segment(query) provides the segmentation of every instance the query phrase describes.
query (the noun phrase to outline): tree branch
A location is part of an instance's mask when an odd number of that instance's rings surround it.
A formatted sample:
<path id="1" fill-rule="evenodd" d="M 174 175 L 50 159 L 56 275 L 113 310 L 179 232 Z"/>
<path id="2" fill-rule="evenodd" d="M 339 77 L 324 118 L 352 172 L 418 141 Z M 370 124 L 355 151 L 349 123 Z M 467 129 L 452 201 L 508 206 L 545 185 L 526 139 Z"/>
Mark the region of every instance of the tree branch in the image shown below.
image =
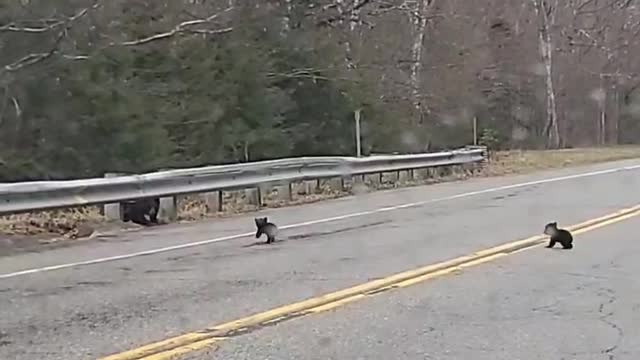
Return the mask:
<path id="1" fill-rule="evenodd" d="M 5 65 L 0 71 L 0 75 L 5 72 L 14 72 L 23 68 L 27 66 L 36 64 L 49 58 L 54 55 L 58 51 L 58 47 L 61 42 L 66 36 L 68 27 L 65 27 L 58 35 L 54 43 L 54 44 L 48 52 L 38 53 L 32 53 L 25 56 L 19 59 L 12 63 Z"/>
<path id="2" fill-rule="evenodd" d="M 74 15 L 64 20 L 58 20 L 45 27 L 22 27 L 18 26 L 13 23 L 0 27 L 0 31 L 24 32 L 29 33 L 43 33 L 55 29 L 61 25 L 65 25 L 58 35 L 53 46 L 49 51 L 38 53 L 31 53 L 9 64 L 5 65 L 0 68 L 0 75 L 7 72 L 14 72 L 28 66 L 41 62 L 50 58 L 59 52 L 59 45 L 66 36 L 69 29 L 72 23 L 84 16 L 91 10 L 99 7 L 99 3 L 97 2 L 91 7 L 83 9 Z M 170 31 L 156 34 L 142 38 L 121 42 L 112 42 L 107 45 L 100 48 L 97 51 L 105 50 L 106 48 L 118 46 L 132 46 L 143 45 L 155 41 L 169 38 L 182 33 L 200 34 L 209 35 L 218 35 L 230 32 L 234 29 L 230 27 L 218 29 L 193 29 L 192 27 L 203 24 L 210 23 L 223 14 L 231 11 L 234 7 L 230 7 L 222 11 L 203 19 L 196 19 L 182 22 L 176 26 Z M 81 54 L 77 55 L 63 54 L 59 54 L 62 58 L 75 61 L 86 60 L 90 58 L 91 54 Z"/>
<path id="3" fill-rule="evenodd" d="M 361 24 L 364 23 L 361 18 L 354 18 L 354 14 L 368 5 L 372 4 L 375 0 L 362 0 L 353 3 L 351 6 L 346 6 L 338 1 L 333 1 L 329 4 L 325 5 L 319 9 L 323 12 L 332 9 L 337 9 L 338 14 L 329 16 L 316 22 L 316 26 L 325 26 L 332 27 L 335 22 L 341 23 L 347 20 L 352 22 L 355 21 Z M 317 15 L 313 10 L 305 13 L 306 17 Z M 370 23 L 368 27 L 373 27 Z"/>
<path id="4" fill-rule="evenodd" d="M 100 5 L 97 1 L 93 6 L 85 8 L 81 10 L 72 16 L 64 19 L 56 20 L 46 26 L 40 27 L 36 27 L 22 26 L 18 25 L 14 22 L 0 26 L 0 32 L 12 32 L 35 33 L 42 33 L 50 31 L 55 29 L 61 26 L 67 27 L 69 23 L 74 22 L 79 19 L 83 17 L 91 10 L 98 8 Z M 47 22 L 46 20 L 43 22 Z"/>
<path id="5" fill-rule="evenodd" d="M 187 29 L 190 27 L 211 22 L 223 14 L 232 10 L 234 7 L 229 7 L 223 11 L 212 15 L 204 19 L 200 19 L 185 21 L 177 25 L 171 30 L 163 33 L 159 33 L 143 38 L 118 43 L 112 42 L 109 46 L 133 46 L 146 44 L 155 41 L 172 37 L 178 34 L 187 32 L 191 33 L 210 34 L 220 34 L 229 32 L 234 29 L 231 27 L 215 30 L 199 30 Z"/>
<path id="6" fill-rule="evenodd" d="M 60 44 L 67 34 L 72 23 L 85 16 L 89 11 L 99 7 L 100 3 L 97 1 L 90 7 L 88 7 L 81 10 L 74 15 L 63 20 L 57 20 L 45 27 L 31 27 L 17 26 L 14 22 L 0 27 L 0 31 L 11 32 L 41 33 L 50 31 L 64 25 L 64 28 L 59 32 L 53 45 L 49 51 L 45 52 L 29 54 L 15 61 L 0 68 L 0 75 L 7 72 L 14 72 L 28 66 L 38 63 L 47 59 L 54 55 L 58 50 Z"/>
<path id="7" fill-rule="evenodd" d="M 12 97 L 12 102 L 14 106 L 16 114 L 16 118 L 20 118 L 22 114 L 22 111 L 20 106 L 19 103 L 15 97 Z"/>

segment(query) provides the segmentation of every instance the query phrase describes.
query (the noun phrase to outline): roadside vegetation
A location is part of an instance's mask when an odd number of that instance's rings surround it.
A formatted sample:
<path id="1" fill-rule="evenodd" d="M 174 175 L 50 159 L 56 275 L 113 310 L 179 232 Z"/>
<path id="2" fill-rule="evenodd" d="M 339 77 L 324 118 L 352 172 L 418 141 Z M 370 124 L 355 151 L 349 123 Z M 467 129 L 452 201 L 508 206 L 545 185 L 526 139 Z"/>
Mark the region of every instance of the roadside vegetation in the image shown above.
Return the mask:
<path id="1" fill-rule="evenodd" d="M 491 162 L 482 171 L 432 175 L 403 184 L 391 178 L 368 189 L 421 184 L 471 176 L 491 176 L 635 157 L 640 136 L 640 79 L 639 14 L 631 1 L 613 0 L 602 6 L 598 1 L 494 0 L 397 0 L 159 1 L 122 0 L 27 0 L 0 2 L 0 182 L 101 177 L 107 172 L 141 173 L 170 168 L 233 163 L 295 156 L 355 155 L 354 113 L 362 114 L 362 154 L 433 152 L 479 142 L 492 150 Z M 0 234 L 84 237 L 107 225 L 96 207 L 0 217 Z M 225 212 L 213 214 L 197 196 L 180 200 L 180 216 L 184 221 L 251 211 L 240 193 L 225 193 Z M 295 190 L 293 203 L 317 201 L 350 193 L 323 185 L 319 191 Z M 265 200 L 269 206 L 286 206 L 267 194 Z"/>

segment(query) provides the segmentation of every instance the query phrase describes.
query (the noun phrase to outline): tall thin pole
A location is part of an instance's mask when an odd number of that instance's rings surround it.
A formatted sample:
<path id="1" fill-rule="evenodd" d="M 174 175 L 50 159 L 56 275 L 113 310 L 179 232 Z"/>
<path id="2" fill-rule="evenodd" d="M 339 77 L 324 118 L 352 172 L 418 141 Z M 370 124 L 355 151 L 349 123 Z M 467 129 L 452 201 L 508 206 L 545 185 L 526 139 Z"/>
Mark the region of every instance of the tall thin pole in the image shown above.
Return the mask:
<path id="1" fill-rule="evenodd" d="M 360 125 L 360 119 L 361 109 L 359 109 L 355 111 L 354 116 L 355 120 L 356 140 L 356 145 L 357 157 L 361 157 L 362 153 L 361 152 L 361 146 Z"/>
<path id="2" fill-rule="evenodd" d="M 473 121 L 473 144 L 476 145 L 477 145 L 477 118 L 478 117 L 474 116 Z"/>

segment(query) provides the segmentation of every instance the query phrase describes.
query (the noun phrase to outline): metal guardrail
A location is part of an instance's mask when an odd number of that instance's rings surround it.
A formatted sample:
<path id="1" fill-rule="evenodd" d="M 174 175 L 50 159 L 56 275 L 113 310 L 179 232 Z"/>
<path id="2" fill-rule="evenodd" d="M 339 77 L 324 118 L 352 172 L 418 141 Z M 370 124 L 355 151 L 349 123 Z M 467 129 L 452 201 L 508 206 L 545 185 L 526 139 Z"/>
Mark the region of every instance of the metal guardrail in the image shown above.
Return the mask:
<path id="1" fill-rule="evenodd" d="M 247 188 L 269 183 L 276 183 L 358 175 L 443 166 L 460 165 L 484 161 L 486 157 L 486 148 L 476 147 L 444 152 L 406 155 L 379 155 L 361 158 L 347 157 L 310 157 L 290 158 L 257 162 L 163 171 L 138 175 L 128 175 L 119 177 L 86 179 L 63 181 L 43 181 L 0 184 L 0 215 L 4 215 L 31 211 L 111 203 L 150 197 L 159 197 L 224 190 Z"/>

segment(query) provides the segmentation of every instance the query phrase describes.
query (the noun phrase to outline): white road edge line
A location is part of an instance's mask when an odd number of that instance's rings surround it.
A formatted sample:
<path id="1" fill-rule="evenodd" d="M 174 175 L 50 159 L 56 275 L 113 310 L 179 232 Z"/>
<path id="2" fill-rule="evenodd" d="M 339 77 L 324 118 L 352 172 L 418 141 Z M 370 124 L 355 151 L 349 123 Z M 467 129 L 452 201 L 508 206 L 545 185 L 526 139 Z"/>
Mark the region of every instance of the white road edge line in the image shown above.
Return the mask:
<path id="1" fill-rule="evenodd" d="M 595 176 L 640 169 L 640 165 L 635 165 L 570 175 L 533 181 L 502 186 L 458 194 L 449 196 L 393 206 L 379 208 L 371 210 L 353 213 L 281 226 L 281 229 L 297 228 L 311 225 L 330 222 L 379 213 L 420 206 L 433 203 L 447 201 L 500 191 L 529 186 Z M 170 246 L 131 253 L 83 261 L 62 264 L 30 269 L 15 272 L 0 274 L 0 279 L 6 279 L 25 275 L 76 267 L 103 263 L 162 253 L 220 242 L 232 240 L 254 235 L 254 231 L 238 234 L 194 242 Z"/>

